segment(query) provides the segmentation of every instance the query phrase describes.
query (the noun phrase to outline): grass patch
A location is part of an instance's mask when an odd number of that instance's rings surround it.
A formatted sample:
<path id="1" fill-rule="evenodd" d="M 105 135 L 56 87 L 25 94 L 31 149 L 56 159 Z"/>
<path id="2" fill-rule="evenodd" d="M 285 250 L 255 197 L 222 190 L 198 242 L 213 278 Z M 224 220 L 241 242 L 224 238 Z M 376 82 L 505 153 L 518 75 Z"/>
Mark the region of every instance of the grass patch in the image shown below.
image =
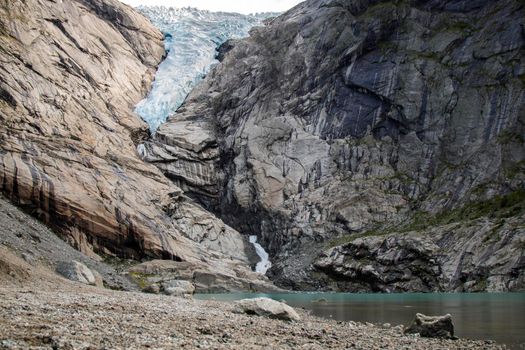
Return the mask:
<path id="1" fill-rule="evenodd" d="M 512 179 L 520 175 L 521 175 L 525 174 L 525 161 L 521 161 L 516 163 L 515 163 L 508 167 L 509 168 L 504 169 L 504 173 L 505 175 L 508 179 Z"/>
<path id="2" fill-rule="evenodd" d="M 498 135 L 497 138 L 497 142 L 500 144 L 504 145 L 512 143 L 524 144 L 525 140 L 523 135 L 519 133 L 506 130 Z"/>
<path id="3" fill-rule="evenodd" d="M 435 215 L 426 212 L 418 211 L 414 213 L 412 220 L 408 224 L 400 226 L 392 226 L 381 229 L 370 230 L 365 232 L 341 236 L 328 241 L 326 245 L 326 249 L 350 243 L 359 238 L 375 236 L 382 236 L 394 233 L 404 233 L 414 231 L 423 231 L 431 227 L 441 226 L 454 223 L 470 221 L 484 217 L 499 220 L 491 233 L 486 238 L 486 240 L 494 239 L 497 233 L 503 224 L 503 219 L 520 215 L 525 215 L 525 190 L 518 190 L 502 196 L 497 196 L 485 201 L 473 202 L 456 209 L 443 211 Z"/>
<path id="4" fill-rule="evenodd" d="M 425 229 L 431 226 L 439 226 L 457 222 L 470 221 L 486 216 L 495 219 L 501 219 L 519 215 L 525 213 L 525 190 L 518 190 L 503 196 L 496 196 L 488 200 L 470 203 L 460 208 L 451 210 L 443 211 L 437 215 L 433 215 L 425 212 L 416 212 L 411 223 L 401 228 L 400 232 L 413 231 L 417 231 Z"/>
<path id="5" fill-rule="evenodd" d="M 119 273 L 127 271 L 130 267 L 134 266 L 140 263 L 139 261 L 128 259 L 123 259 L 118 257 L 107 255 L 102 255 L 104 263 L 105 263 L 113 267 Z"/>

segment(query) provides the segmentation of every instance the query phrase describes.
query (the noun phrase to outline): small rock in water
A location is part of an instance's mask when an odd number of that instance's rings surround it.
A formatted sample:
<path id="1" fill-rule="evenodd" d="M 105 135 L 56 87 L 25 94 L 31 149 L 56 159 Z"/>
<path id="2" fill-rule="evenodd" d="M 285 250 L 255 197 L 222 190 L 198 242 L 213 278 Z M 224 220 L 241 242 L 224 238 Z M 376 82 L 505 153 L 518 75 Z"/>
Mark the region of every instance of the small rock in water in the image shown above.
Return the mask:
<path id="1" fill-rule="evenodd" d="M 295 310 L 291 307 L 283 303 L 267 298 L 255 298 L 251 299 L 244 299 L 235 303 L 238 307 L 237 311 L 248 314 L 252 314 L 289 321 L 300 321 L 301 319 Z"/>
<path id="2" fill-rule="evenodd" d="M 327 303 L 327 300 L 324 298 L 320 298 L 312 301 L 315 303 Z"/>
<path id="3" fill-rule="evenodd" d="M 436 338 L 454 338 L 454 327 L 452 321 L 452 316 L 449 314 L 442 316 L 428 316 L 418 313 L 415 319 L 409 327 L 405 329 L 404 334 L 418 334 L 423 337 Z"/>

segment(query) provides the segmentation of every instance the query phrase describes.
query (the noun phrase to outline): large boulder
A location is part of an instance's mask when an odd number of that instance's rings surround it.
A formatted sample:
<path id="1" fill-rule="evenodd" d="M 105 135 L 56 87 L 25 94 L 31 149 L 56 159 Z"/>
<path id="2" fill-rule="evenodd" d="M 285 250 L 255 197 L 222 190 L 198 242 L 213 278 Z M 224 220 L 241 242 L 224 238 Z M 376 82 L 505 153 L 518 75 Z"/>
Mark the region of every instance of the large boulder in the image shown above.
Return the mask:
<path id="1" fill-rule="evenodd" d="M 418 313 L 417 313 L 415 318 L 411 325 L 403 331 L 406 334 L 418 334 L 423 337 L 436 338 L 454 338 L 454 327 L 452 321 L 452 316 L 449 314 L 442 316 L 428 316 Z"/>
<path id="2" fill-rule="evenodd" d="M 299 321 L 302 319 L 293 308 L 283 303 L 267 298 L 254 298 L 252 299 L 244 299 L 236 302 L 237 310 L 235 311 L 243 313 L 250 314 L 289 321 Z"/>
<path id="3" fill-rule="evenodd" d="M 85 265 L 77 261 L 74 260 L 70 261 L 65 261 L 58 264 L 55 271 L 67 279 L 89 285 L 97 286 L 102 287 L 102 279 L 99 273 L 91 270 Z"/>
<path id="4" fill-rule="evenodd" d="M 202 261 L 197 263 L 162 260 L 154 260 L 142 263 L 134 266 L 129 269 L 129 273 L 131 277 L 137 284 L 143 288 L 150 285 L 155 284 L 164 291 L 173 294 L 180 294 L 182 291 L 177 288 L 189 289 L 182 286 L 183 281 L 188 281 L 194 288 L 194 292 L 201 293 L 238 292 L 244 291 L 259 292 L 277 292 L 283 290 L 274 286 L 266 276 L 253 272 L 248 265 L 233 259 L 228 260 L 223 260 L 219 263 L 211 264 Z M 193 293 L 184 292 L 183 294 L 191 294 Z"/>
<path id="5" fill-rule="evenodd" d="M 178 296 L 185 296 L 194 294 L 195 290 L 194 286 L 191 282 L 182 280 L 169 280 L 171 281 L 166 281 L 162 283 L 163 290 L 165 294 L 169 295 Z"/>

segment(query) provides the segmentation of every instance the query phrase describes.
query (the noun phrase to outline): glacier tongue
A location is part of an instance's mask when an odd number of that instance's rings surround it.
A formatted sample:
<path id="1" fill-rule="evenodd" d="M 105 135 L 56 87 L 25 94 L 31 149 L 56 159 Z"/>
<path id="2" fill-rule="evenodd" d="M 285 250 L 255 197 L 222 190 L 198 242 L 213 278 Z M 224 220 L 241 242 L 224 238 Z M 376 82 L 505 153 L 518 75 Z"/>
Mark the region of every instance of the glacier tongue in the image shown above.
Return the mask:
<path id="1" fill-rule="evenodd" d="M 136 111 L 150 126 L 152 132 L 156 131 L 159 125 L 182 104 L 187 95 L 196 84 L 202 80 L 214 63 L 218 62 L 215 58 L 215 49 L 228 39 L 244 37 L 248 35 L 248 31 L 254 26 L 258 25 L 272 14 L 246 15 L 231 13 L 203 11 L 191 8 L 174 8 L 141 6 L 137 9 L 151 20 L 153 24 L 165 34 L 165 47 L 168 54 L 166 59 L 159 67 L 151 91 L 147 97 L 136 106 Z"/>

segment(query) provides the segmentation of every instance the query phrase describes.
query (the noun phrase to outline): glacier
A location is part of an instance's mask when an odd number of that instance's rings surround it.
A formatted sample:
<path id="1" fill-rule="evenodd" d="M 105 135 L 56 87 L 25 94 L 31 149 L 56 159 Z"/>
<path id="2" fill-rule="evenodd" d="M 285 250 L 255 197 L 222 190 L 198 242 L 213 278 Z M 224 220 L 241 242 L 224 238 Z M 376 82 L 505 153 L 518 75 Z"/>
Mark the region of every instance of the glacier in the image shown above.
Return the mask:
<path id="1" fill-rule="evenodd" d="M 246 37 L 251 28 L 258 25 L 262 25 L 263 20 L 276 14 L 268 13 L 249 15 L 244 15 L 236 13 L 214 12 L 192 8 L 179 8 L 159 6 L 140 6 L 136 9 L 150 19 L 155 26 L 164 33 L 167 56 L 158 69 L 150 92 L 146 98 L 137 104 L 135 111 L 144 120 L 148 123 L 153 134 L 166 119 L 178 109 L 194 86 L 204 78 L 214 64 L 219 63 L 215 58 L 217 48 L 228 39 Z"/>

